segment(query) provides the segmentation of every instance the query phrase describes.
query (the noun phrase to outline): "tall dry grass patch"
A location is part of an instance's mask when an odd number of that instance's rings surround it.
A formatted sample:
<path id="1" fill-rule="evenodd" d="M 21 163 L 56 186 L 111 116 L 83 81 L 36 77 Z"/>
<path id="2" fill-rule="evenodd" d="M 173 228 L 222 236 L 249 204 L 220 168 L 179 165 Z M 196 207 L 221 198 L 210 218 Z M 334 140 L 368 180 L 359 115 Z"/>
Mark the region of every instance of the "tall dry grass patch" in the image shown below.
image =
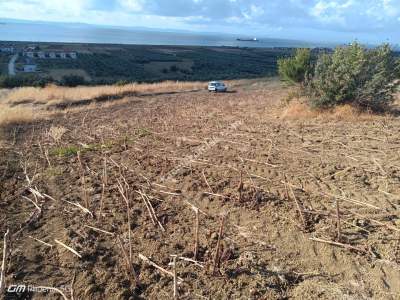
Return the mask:
<path id="1" fill-rule="evenodd" d="M 4 126 L 14 124 L 19 124 L 33 121 L 34 120 L 38 117 L 38 115 L 32 108 L 22 107 L 10 107 L 6 105 L 2 104 L 1 106 L 0 104 L 0 126 Z"/>
<path id="2" fill-rule="evenodd" d="M 121 86 L 114 85 L 94 86 L 86 86 L 71 88 L 52 85 L 42 88 L 26 87 L 13 90 L 5 97 L 6 102 L 11 103 L 21 103 L 26 102 L 46 104 L 53 104 L 65 102 L 71 102 L 89 99 L 93 99 L 103 97 L 122 96 L 131 93 L 154 93 L 188 91 L 190 90 L 204 88 L 204 83 L 200 82 L 179 82 L 165 81 L 165 82 L 149 84 L 143 84 L 133 83 Z"/>
<path id="3" fill-rule="evenodd" d="M 281 118 L 286 119 L 303 119 L 314 118 L 318 116 L 318 112 L 316 111 L 311 110 L 309 106 L 307 104 L 300 102 L 296 101 L 292 101 L 284 108 L 282 113 Z"/>
<path id="4" fill-rule="evenodd" d="M 281 114 L 282 119 L 294 120 L 315 119 L 330 121 L 349 121 L 353 122 L 370 120 L 374 119 L 378 117 L 377 115 L 360 110 L 350 105 L 344 105 L 338 106 L 329 110 L 318 110 L 310 108 L 308 104 L 298 101 L 292 101 L 284 108 Z"/>

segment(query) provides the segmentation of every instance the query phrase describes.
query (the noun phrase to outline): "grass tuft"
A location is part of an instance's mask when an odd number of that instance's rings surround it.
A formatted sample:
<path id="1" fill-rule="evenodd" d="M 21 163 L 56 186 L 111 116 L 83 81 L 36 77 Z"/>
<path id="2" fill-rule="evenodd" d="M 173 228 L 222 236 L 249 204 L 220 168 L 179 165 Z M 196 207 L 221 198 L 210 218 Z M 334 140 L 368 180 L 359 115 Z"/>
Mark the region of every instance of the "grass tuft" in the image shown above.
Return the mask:
<path id="1" fill-rule="evenodd" d="M 63 157 L 74 156 L 78 154 L 79 148 L 75 146 L 69 146 L 67 147 L 58 147 L 52 150 L 50 154 L 58 156 Z"/>
<path id="2" fill-rule="evenodd" d="M 147 136 L 152 135 L 152 132 L 146 128 L 138 128 L 136 131 L 136 136 L 140 138 L 146 137 Z"/>

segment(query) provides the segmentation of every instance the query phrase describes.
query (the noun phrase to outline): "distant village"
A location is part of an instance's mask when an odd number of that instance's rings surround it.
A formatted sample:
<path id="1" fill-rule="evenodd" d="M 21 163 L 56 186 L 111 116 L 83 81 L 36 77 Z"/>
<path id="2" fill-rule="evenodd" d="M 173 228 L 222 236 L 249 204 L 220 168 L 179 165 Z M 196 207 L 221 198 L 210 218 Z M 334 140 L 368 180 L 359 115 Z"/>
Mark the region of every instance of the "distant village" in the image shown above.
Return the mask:
<path id="1" fill-rule="evenodd" d="M 73 51 L 61 50 L 40 50 L 40 48 L 36 46 L 28 46 L 30 47 L 26 47 L 22 52 L 22 56 L 30 58 L 49 59 L 77 59 L 77 52 Z"/>
<path id="2" fill-rule="evenodd" d="M 19 47 L 12 44 L 8 45 L 0 45 L 0 53 L 14 54 L 18 54 L 18 56 L 23 58 L 23 63 L 21 67 L 14 67 L 18 70 L 15 71 L 26 73 L 34 73 L 39 71 L 39 66 L 35 63 L 35 59 L 66 59 L 77 59 L 78 55 L 76 51 L 68 50 L 48 49 L 44 50 L 39 47 L 35 45 L 31 45 L 23 47 Z"/>

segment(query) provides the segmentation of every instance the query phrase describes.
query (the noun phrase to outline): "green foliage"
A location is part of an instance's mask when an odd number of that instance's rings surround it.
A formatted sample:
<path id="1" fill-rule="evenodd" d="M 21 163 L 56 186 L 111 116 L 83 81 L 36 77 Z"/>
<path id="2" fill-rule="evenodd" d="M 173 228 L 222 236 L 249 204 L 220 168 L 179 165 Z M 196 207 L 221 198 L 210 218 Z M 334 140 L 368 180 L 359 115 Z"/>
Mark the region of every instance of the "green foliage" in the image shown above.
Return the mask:
<path id="1" fill-rule="evenodd" d="M 115 85 L 118 86 L 124 86 L 131 83 L 129 82 L 131 81 L 125 80 L 120 80 L 116 82 Z"/>
<path id="2" fill-rule="evenodd" d="M 53 79 L 50 77 L 42 77 L 34 75 L 28 75 L 22 74 L 24 75 L 10 76 L 6 75 L 4 76 L 0 76 L 0 88 L 11 88 L 27 86 L 42 87 L 46 86 L 49 83 L 53 82 Z"/>
<path id="3" fill-rule="evenodd" d="M 62 157 L 73 156 L 78 154 L 79 148 L 75 146 L 69 146 L 67 147 L 62 147 L 56 148 L 52 150 L 51 154 L 56 155 Z"/>
<path id="4" fill-rule="evenodd" d="M 389 45 L 384 45 L 377 48 L 369 50 L 364 48 L 357 42 L 349 46 L 336 48 L 332 55 L 324 54 L 319 57 L 315 67 L 314 76 L 308 84 L 308 89 L 311 105 L 320 108 L 332 107 L 337 105 L 350 104 L 360 107 L 373 110 L 381 110 L 386 108 L 393 100 L 393 95 L 399 85 L 396 80 L 399 76 L 399 61 L 395 58 Z"/>
<path id="5" fill-rule="evenodd" d="M 277 74 L 277 62 L 280 57 L 286 57 L 292 53 L 294 49 L 284 48 L 234 48 L 228 47 L 220 48 L 217 52 L 215 49 L 204 47 L 197 47 L 187 51 L 177 54 L 177 57 L 188 60 L 193 61 L 192 71 L 187 74 L 181 71 L 176 74 L 168 74 L 171 76 L 178 75 L 185 80 L 193 80 L 208 81 L 218 79 L 223 80 L 247 78 L 252 78 L 274 76 Z"/>
<path id="6" fill-rule="evenodd" d="M 295 55 L 292 57 L 280 59 L 278 61 L 278 70 L 279 74 L 284 81 L 294 84 L 303 84 L 306 80 L 307 77 L 311 70 L 312 65 L 311 58 L 311 51 L 308 49 L 297 49 Z"/>
<path id="7" fill-rule="evenodd" d="M 149 129 L 145 128 L 137 128 L 135 134 L 136 132 L 137 137 L 141 138 L 144 137 L 151 135 L 152 135 L 152 133 Z"/>
<path id="8" fill-rule="evenodd" d="M 179 69 L 176 65 L 172 65 L 170 68 L 170 72 L 176 73 Z"/>
<path id="9" fill-rule="evenodd" d="M 105 143 L 83 144 L 79 146 L 73 145 L 71 145 L 63 147 L 59 147 L 52 149 L 50 153 L 53 155 L 61 157 L 65 157 L 74 156 L 78 154 L 78 152 L 83 153 L 91 152 L 96 151 L 100 151 L 103 149 L 109 149 L 113 146 L 113 142 L 111 141 L 106 141 Z"/>
<path id="10" fill-rule="evenodd" d="M 60 83 L 61 83 L 61 85 L 69 87 L 75 87 L 80 85 L 84 85 L 85 83 L 86 82 L 84 77 L 77 75 L 64 75 Z"/>
<path id="11" fill-rule="evenodd" d="M 83 45 L 90 51 L 86 53 L 79 53 L 77 59 L 44 59 L 34 58 L 33 62 L 37 64 L 43 73 L 49 73 L 53 70 L 84 70 L 92 80 L 84 84 L 114 84 L 122 79 L 131 82 L 157 82 L 167 80 L 194 81 L 208 81 L 218 79 L 223 80 L 275 76 L 277 72 L 277 62 L 279 58 L 291 55 L 295 49 L 285 48 L 259 48 L 225 47 L 218 48 L 182 46 L 152 46 L 130 45 L 108 45 L 104 48 L 100 45 Z M 154 64 L 150 67 L 148 63 L 161 62 L 166 64 Z M 77 45 L 77 52 L 81 46 Z M 160 71 L 156 72 L 159 65 Z"/>

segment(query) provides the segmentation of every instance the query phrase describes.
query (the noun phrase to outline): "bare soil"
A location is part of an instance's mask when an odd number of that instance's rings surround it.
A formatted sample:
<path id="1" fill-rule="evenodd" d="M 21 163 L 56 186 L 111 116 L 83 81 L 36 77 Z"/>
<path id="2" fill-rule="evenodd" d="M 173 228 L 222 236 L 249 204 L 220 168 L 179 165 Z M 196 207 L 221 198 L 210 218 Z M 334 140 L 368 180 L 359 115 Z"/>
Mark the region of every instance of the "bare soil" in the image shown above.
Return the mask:
<path id="1" fill-rule="evenodd" d="M 6 263 L 6 288 L 19 284 L 60 288 L 68 298 L 81 299 L 173 299 L 173 277 L 160 271 L 138 257 L 140 253 L 171 273 L 171 255 L 194 259 L 195 214 L 192 206 L 200 208 L 198 264 L 178 259 L 177 274 L 183 281 L 178 286 L 178 299 L 400 299 L 400 118 L 392 116 L 377 116 L 357 120 L 338 120 L 321 117 L 306 119 L 283 118 L 282 100 L 288 91 L 275 81 L 253 82 L 235 87 L 234 93 L 212 94 L 205 91 L 129 98 L 121 103 L 62 114 L 51 120 L 9 128 L 3 133 L 7 141 L 0 152 L 0 221 L 1 245 L 5 231 L 10 230 Z M 59 293 L 27 292 L 2 294 L 7 299 L 63 299 Z M 222 214 L 226 217 L 220 242 L 219 257 L 215 260 Z M 132 267 L 127 268 L 124 252 L 129 256 L 129 226 L 131 233 Z M 140 192 L 151 204 L 157 219 L 154 225 Z M 122 187 L 128 195 L 130 221 L 128 226 L 127 205 L 117 187 Z M 58 244 L 55 239 L 74 249 L 80 257 Z M 92 215 L 77 207 L 77 203 L 88 208 Z M 337 202 L 339 206 L 340 237 L 338 233 Z M 59 139 L 54 132 L 64 132 Z M 27 198 L 35 202 L 40 211 Z"/>

